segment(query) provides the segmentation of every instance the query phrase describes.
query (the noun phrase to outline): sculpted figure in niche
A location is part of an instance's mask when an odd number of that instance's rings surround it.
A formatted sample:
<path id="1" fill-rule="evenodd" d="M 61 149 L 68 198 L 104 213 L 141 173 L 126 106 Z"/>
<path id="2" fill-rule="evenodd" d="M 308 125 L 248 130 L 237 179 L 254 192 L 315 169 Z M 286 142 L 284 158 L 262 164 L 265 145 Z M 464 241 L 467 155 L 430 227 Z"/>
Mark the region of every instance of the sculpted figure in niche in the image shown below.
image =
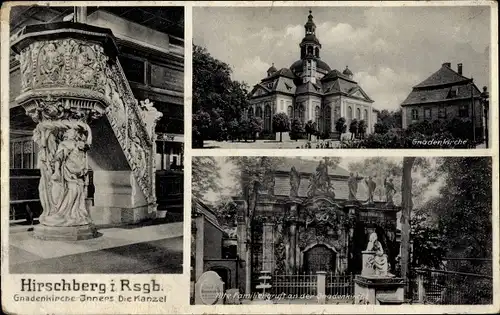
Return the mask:
<path id="1" fill-rule="evenodd" d="M 62 65 L 62 59 L 60 55 L 57 51 L 56 44 L 50 43 L 45 47 L 44 47 L 41 53 L 40 70 L 42 74 L 46 75 L 45 80 L 51 82 L 56 81 L 59 74 L 59 71 Z"/>
<path id="2" fill-rule="evenodd" d="M 83 132 L 70 127 L 64 133 L 63 140 L 58 145 L 52 162 L 54 166 L 51 178 L 51 192 L 53 204 L 51 209 L 40 216 L 40 223 L 49 226 L 74 226 L 90 224 L 91 220 L 85 204 L 86 192 L 86 182 L 88 170 L 86 152 L 88 149 L 88 136 Z"/>
<path id="3" fill-rule="evenodd" d="M 374 255 L 370 257 L 368 261 L 370 265 L 375 271 L 375 275 L 382 276 L 393 276 L 388 273 L 388 262 L 387 255 L 385 254 L 381 244 L 378 240 L 377 234 L 374 232 L 370 234 L 369 242 L 366 251 L 370 251 L 374 252 Z"/>
<path id="4" fill-rule="evenodd" d="M 358 183 L 357 178 L 358 178 L 358 174 L 357 173 L 355 177 L 351 171 L 348 181 L 349 192 L 348 199 L 349 200 L 357 200 L 356 196 L 358 187 Z"/>
<path id="5" fill-rule="evenodd" d="M 386 192 L 386 202 L 388 205 L 392 205 L 394 203 L 393 201 L 393 197 L 396 191 L 392 178 L 388 179 L 386 178 L 384 181 L 384 185 Z"/>
<path id="6" fill-rule="evenodd" d="M 376 184 L 373 180 L 371 176 L 370 175 L 366 181 L 365 179 L 365 184 L 367 185 L 368 189 L 368 199 L 367 203 L 369 204 L 373 204 L 373 198 L 374 192 L 376 188 Z"/>

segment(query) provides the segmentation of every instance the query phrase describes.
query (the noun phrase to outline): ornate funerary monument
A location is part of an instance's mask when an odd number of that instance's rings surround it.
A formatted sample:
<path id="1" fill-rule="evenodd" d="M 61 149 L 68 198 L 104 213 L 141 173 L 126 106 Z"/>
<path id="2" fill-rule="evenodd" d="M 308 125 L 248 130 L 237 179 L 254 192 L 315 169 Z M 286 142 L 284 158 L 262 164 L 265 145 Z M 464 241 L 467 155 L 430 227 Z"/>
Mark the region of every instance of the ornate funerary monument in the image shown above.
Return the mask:
<path id="1" fill-rule="evenodd" d="M 401 209 L 390 200 L 374 200 L 373 192 L 376 185 L 371 178 L 360 183 L 363 178 L 338 167 L 329 172 L 328 157 L 318 163 L 312 160 L 286 159 L 285 166 L 269 173 L 259 191 L 258 197 L 242 202 L 238 216 L 238 248 L 239 256 L 251 261 L 251 277 L 256 278 L 260 271 L 269 271 L 275 274 L 317 274 L 317 272 L 326 272 L 333 275 L 360 274 L 362 269 L 362 252 L 365 248 L 370 234 L 375 233 L 388 255 L 387 259 L 389 271 L 393 270 L 399 250 L 399 245 L 396 240 L 396 214 Z M 246 219 L 250 216 L 251 223 L 247 225 Z M 388 195 L 392 198 L 391 191 Z"/>
<path id="2" fill-rule="evenodd" d="M 91 210 L 110 223 L 132 221 L 136 218 L 155 214 L 156 208 L 155 179 L 155 125 L 161 114 L 148 101 L 138 102 L 134 97 L 117 56 L 117 48 L 112 32 L 108 29 L 72 22 L 53 23 L 27 26 L 13 38 L 12 49 L 19 55 L 21 74 L 21 92 L 16 101 L 37 124 L 33 133 L 41 176 L 39 191 L 43 212 L 34 231 L 36 237 L 44 239 L 83 239 L 95 237 L 96 233 L 92 223 L 90 208 L 86 202 L 89 167 L 93 170 L 93 181 L 95 186 L 94 205 Z"/>

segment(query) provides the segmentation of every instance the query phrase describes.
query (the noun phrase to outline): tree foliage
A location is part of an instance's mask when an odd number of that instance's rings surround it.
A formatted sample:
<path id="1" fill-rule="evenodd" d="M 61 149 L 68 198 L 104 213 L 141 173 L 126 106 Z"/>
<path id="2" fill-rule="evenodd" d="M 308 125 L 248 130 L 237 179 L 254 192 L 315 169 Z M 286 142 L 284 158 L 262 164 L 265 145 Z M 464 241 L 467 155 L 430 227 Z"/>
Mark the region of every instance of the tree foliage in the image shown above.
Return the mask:
<path id="1" fill-rule="evenodd" d="M 210 139 L 219 140 L 223 140 L 227 137 L 228 124 L 235 118 L 238 122 L 241 118 L 241 115 L 248 106 L 248 88 L 245 83 L 232 80 L 231 75 L 232 71 L 228 64 L 214 58 L 210 54 L 205 48 L 199 46 L 193 45 L 193 101 L 192 105 L 193 111 L 193 145 L 199 147 L 203 145 L 203 140 Z M 210 119 L 207 118 L 207 113 Z"/>
<path id="2" fill-rule="evenodd" d="M 273 130 L 280 133 L 280 143 L 282 140 L 282 132 L 285 132 L 290 131 L 290 121 L 288 117 L 285 113 L 278 113 L 273 116 Z"/>
<path id="3" fill-rule="evenodd" d="M 220 191 L 220 186 L 219 182 L 220 178 L 220 173 L 219 175 L 220 168 L 216 161 L 215 161 L 214 157 L 202 157 L 198 156 L 192 158 L 192 195 L 200 200 L 206 203 L 205 196 L 208 191 Z"/>
<path id="4" fill-rule="evenodd" d="M 291 131 L 290 138 L 294 140 L 302 139 L 305 131 L 303 123 L 300 119 L 296 118 L 292 120 L 291 127 Z"/>
<path id="5" fill-rule="evenodd" d="M 342 136 L 342 134 L 346 132 L 347 128 L 346 122 L 345 118 L 341 117 L 335 122 L 335 129 L 339 135 L 339 140 L 341 140 Z"/>

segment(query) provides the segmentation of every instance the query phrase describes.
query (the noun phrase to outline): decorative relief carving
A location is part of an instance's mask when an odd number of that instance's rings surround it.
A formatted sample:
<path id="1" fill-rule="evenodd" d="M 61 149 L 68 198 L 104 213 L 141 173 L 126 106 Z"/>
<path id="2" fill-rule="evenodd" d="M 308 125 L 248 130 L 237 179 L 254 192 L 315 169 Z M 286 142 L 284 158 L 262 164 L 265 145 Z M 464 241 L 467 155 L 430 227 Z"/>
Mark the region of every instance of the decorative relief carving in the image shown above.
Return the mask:
<path id="1" fill-rule="evenodd" d="M 156 200 L 154 184 L 155 170 L 155 135 L 154 130 L 156 122 L 161 115 L 153 108 L 152 103 L 146 102 L 140 107 L 131 90 L 118 60 L 109 60 L 100 44 L 68 38 L 66 39 L 34 42 L 22 51 L 20 55 L 20 66 L 22 74 L 22 99 L 30 99 L 22 104 L 35 121 L 39 122 L 45 119 L 86 119 L 97 117 L 99 113 L 95 108 L 103 102 L 107 106 L 106 115 L 140 187 L 147 199 L 152 211 L 156 206 Z M 83 110 L 74 100 L 65 98 L 68 94 L 73 98 L 86 99 L 89 107 Z M 53 96 L 53 99 L 45 98 L 46 95 Z"/>
<path id="2" fill-rule="evenodd" d="M 63 119 L 65 120 L 45 120 L 39 123 L 34 131 L 33 138 L 39 149 L 38 156 L 38 164 L 41 174 L 39 189 L 40 200 L 43 208 L 43 212 L 40 217 L 40 223 L 47 226 L 78 226 L 92 223 L 85 201 L 87 194 L 87 174 L 88 170 L 87 151 L 92 141 L 90 127 L 83 121 Z"/>

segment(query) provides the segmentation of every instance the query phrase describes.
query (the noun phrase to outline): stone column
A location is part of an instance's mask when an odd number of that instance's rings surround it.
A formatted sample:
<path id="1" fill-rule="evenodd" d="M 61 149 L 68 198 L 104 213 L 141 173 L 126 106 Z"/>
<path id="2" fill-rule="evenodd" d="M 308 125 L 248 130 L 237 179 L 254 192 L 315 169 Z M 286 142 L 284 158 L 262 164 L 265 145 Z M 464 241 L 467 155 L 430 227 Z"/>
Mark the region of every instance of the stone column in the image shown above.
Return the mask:
<path id="1" fill-rule="evenodd" d="M 317 296 L 319 304 L 325 304 L 326 298 L 326 272 L 324 271 L 317 271 Z"/>
<path id="2" fill-rule="evenodd" d="M 290 272 L 293 274 L 296 273 L 297 269 L 297 241 L 296 243 L 297 237 L 297 229 L 296 222 L 297 216 L 298 206 L 295 202 L 290 205 L 290 225 L 289 229 L 290 245 L 290 260 L 289 264 L 290 268 Z"/>
<path id="3" fill-rule="evenodd" d="M 265 222 L 263 225 L 263 263 L 262 270 L 265 271 L 273 272 L 275 263 L 274 260 L 274 224 L 270 222 Z"/>

